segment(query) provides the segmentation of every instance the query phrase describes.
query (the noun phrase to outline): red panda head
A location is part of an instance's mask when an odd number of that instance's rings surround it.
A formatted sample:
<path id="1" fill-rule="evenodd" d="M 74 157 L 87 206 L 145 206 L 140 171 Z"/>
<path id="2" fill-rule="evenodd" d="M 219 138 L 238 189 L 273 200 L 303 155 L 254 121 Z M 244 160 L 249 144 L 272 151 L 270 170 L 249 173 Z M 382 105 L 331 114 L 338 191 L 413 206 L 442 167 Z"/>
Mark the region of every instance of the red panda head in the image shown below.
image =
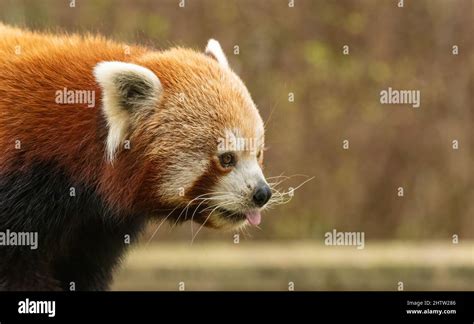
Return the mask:
<path id="1" fill-rule="evenodd" d="M 116 62 L 101 62 L 94 68 L 94 74 L 102 90 L 103 113 L 108 125 L 108 133 L 106 143 L 106 158 L 110 164 L 118 164 L 121 159 L 145 159 L 148 163 L 140 164 L 146 171 L 137 191 L 137 196 L 134 203 L 150 212 L 163 214 L 171 220 L 193 220 L 210 227 L 221 228 L 233 228 L 249 223 L 257 226 L 260 221 L 260 211 L 271 197 L 271 190 L 262 172 L 264 137 L 264 125 L 247 89 L 238 76 L 232 71 L 218 42 L 210 40 L 204 53 L 178 48 L 163 52 L 145 54 L 132 63 Z M 141 150 L 126 152 L 121 149 L 126 139 Z"/>

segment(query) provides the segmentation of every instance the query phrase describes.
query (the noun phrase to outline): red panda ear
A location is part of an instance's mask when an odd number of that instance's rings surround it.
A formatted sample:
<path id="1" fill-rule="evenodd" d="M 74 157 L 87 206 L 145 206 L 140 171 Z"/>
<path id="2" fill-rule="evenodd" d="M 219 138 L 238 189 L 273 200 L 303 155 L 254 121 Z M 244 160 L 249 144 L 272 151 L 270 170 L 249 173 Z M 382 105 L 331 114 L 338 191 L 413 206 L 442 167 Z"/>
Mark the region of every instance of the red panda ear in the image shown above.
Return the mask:
<path id="1" fill-rule="evenodd" d="M 220 64 L 225 67 L 229 67 L 228 61 L 218 41 L 213 39 L 210 39 L 207 45 L 205 50 L 205 54 L 213 58 Z"/>
<path id="2" fill-rule="evenodd" d="M 94 69 L 94 75 L 102 91 L 102 109 L 109 128 L 107 140 L 107 159 L 112 162 L 117 151 L 121 145 L 126 136 L 134 116 L 154 107 L 159 98 L 162 91 L 161 83 L 158 78 L 151 70 L 139 65 L 128 63 L 111 61 L 113 62 L 102 62 L 96 65 Z"/>

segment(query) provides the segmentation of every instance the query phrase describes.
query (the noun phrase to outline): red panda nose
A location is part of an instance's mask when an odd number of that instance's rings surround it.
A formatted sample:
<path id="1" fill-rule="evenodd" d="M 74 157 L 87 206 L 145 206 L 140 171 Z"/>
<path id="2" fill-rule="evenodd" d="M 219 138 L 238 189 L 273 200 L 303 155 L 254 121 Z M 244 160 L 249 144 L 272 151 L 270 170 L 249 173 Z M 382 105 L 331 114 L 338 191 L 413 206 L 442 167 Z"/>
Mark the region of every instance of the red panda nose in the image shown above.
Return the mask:
<path id="1" fill-rule="evenodd" d="M 261 207 L 265 205 L 270 199 L 272 195 L 272 194 L 271 190 L 267 184 L 263 184 L 258 186 L 257 185 L 256 191 L 255 189 L 252 199 L 253 197 L 253 202 L 259 207 Z"/>

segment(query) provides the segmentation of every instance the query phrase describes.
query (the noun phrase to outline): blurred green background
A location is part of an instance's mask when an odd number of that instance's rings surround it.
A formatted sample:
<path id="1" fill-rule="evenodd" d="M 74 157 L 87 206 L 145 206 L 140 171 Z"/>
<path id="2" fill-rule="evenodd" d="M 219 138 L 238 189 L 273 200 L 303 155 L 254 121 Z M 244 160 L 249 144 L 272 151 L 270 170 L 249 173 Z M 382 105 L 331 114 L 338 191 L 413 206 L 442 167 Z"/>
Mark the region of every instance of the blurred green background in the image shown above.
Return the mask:
<path id="1" fill-rule="evenodd" d="M 176 289 L 176 281 L 195 280 L 194 289 L 285 289 L 293 277 L 298 289 L 396 289 L 398 280 L 413 283 L 406 289 L 474 289 L 473 252 L 474 224 L 473 80 L 474 65 L 473 38 L 474 1 L 470 0 L 406 0 L 402 9 L 395 0 L 326 1 L 296 0 L 294 8 L 288 7 L 288 0 L 186 0 L 184 9 L 180 7 L 180 0 L 141 1 L 76 1 L 74 8 L 65 0 L 27 1 L 0 0 L 0 22 L 38 30 L 101 34 L 128 44 L 139 43 L 159 50 L 178 45 L 202 50 L 210 37 L 220 40 L 233 68 L 246 83 L 267 125 L 266 176 L 293 176 L 280 185 L 284 190 L 314 176 L 312 180 L 299 189 L 291 202 L 267 212 L 260 229 L 249 229 L 240 234 L 241 244 L 234 244 L 234 234 L 203 229 L 191 246 L 191 223 L 171 230 L 167 225 L 160 228 L 152 244 L 132 254 L 115 285 L 114 289 Z M 324 232 L 333 230 L 365 232 L 366 248 L 362 252 L 353 248 L 324 247 Z M 421 108 L 413 108 L 409 105 L 380 105 L 379 92 L 388 88 L 421 90 Z M 349 261 L 365 253 L 381 260 L 369 264 Z M 289 243 L 293 252 L 306 251 L 297 261 L 285 259 Z M 219 249 L 227 251 L 235 260 L 220 268 L 222 256 Z M 424 257 L 437 252 L 437 264 L 426 263 Z M 149 239 L 158 224 L 152 224 L 142 240 Z M 402 251 L 404 247 L 397 262 L 390 262 L 393 250 Z M 276 264 L 261 261 L 272 256 L 281 261 Z M 259 252 L 255 266 L 246 261 Z M 335 253 L 329 261 L 319 258 L 326 253 Z M 173 261 L 166 251 L 183 256 Z M 452 245 L 452 235 L 458 235 L 460 244 Z M 452 149 L 452 140 L 459 140 L 459 150 Z M 404 187 L 404 197 L 397 196 L 397 187 Z M 453 44 L 459 46 L 459 55 L 452 55 Z M 349 150 L 343 150 L 343 140 L 349 140 Z M 349 55 L 343 55 L 344 45 L 349 46 Z M 243 254 L 233 254 L 239 245 Z M 288 100 L 290 92 L 294 95 L 294 102 Z M 453 262 L 448 255 L 458 256 Z"/>

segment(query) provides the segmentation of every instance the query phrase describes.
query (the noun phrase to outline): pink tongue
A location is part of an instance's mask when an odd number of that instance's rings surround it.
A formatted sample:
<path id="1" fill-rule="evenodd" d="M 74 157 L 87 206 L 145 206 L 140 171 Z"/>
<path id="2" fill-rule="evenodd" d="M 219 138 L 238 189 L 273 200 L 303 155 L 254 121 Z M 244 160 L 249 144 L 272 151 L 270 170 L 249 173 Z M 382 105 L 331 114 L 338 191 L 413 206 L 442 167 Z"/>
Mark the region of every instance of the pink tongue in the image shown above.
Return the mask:
<path id="1" fill-rule="evenodd" d="M 245 214 L 247 219 L 250 224 L 255 226 L 260 224 L 261 220 L 261 214 L 259 210 L 254 210 L 250 211 Z"/>

